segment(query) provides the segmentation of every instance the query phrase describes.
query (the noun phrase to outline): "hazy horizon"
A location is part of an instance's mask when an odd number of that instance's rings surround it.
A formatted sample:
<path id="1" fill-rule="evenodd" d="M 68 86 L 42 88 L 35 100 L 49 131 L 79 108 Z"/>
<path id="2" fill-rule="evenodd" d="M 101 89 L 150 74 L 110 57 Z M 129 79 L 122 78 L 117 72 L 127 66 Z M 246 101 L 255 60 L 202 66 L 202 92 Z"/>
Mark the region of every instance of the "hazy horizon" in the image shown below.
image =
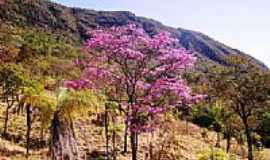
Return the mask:
<path id="1" fill-rule="evenodd" d="M 201 32 L 211 37 L 220 42 L 249 54 L 265 63 L 270 68 L 270 56 L 267 56 L 267 52 L 270 51 L 270 45 L 266 44 L 270 41 L 270 30 L 269 32 L 270 24 L 270 10 L 268 9 L 270 5 L 270 1 L 264 0 L 252 1 L 254 0 L 240 0 L 236 1 L 232 0 L 222 1 L 204 0 L 206 1 L 186 0 L 181 1 L 177 0 L 171 0 L 170 2 L 161 0 L 149 0 L 145 1 L 141 0 L 134 1 L 130 0 L 51 0 L 53 1 L 67 6 L 85 8 L 97 10 L 112 11 L 130 11 L 136 14 L 136 15 L 154 19 L 161 22 L 166 25 L 174 27 L 178 27 Z"/>

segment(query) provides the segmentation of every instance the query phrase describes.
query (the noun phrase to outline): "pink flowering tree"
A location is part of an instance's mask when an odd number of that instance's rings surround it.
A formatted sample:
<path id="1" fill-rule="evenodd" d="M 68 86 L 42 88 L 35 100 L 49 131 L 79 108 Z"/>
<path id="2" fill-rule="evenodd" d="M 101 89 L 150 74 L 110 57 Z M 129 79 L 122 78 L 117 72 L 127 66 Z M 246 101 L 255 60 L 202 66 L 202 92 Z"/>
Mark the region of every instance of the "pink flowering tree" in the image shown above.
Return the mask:
<path id="1" fill-rule="evenodd" d="M 90 38 L 85 43 L 85 47 L 89 54 L 89 58 L 87 62 L 80 60 L 76 61 L 79 65 L 84 65 L 84 71 L 79 80 L 65 82 L 66 86 L 74 89 L 91 88 L 106 94 L 110 100 L 116 101 L 121 105 L 121 109 L 126 113 L 126 123 L 130 135 L 132 154 L 132 160 L 137 160 L 138 135 L 143 132 L 150 132 L 154 130 L 160 116 L 165 113 L 173 109 L 178 103 L 191 103 L 203 97 L 199 95 L 193 95 L 191 89 L 181 77 L 181 73 L 186 69 L 192 66 L 195 61 L 195 57 L 189 52 L 183 48 L 178 48 L 176 39 L 172 38 L 170 34 L 166 32 L 162 32 L 152 37 L 146 34 L 143 29 L 132 24 L 120 27 L 114 27 L 104 30 L 93 30 L 89 32 Z"/>

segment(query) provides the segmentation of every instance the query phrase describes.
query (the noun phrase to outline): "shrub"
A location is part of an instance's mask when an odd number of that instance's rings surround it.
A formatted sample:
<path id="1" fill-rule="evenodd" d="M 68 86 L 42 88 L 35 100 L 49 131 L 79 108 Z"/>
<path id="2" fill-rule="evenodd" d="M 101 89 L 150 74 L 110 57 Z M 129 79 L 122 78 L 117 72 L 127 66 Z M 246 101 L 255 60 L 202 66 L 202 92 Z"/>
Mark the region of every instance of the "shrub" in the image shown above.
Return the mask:
<path id="1" fill-rule="evenodd" d="M 203 150 L 199 152 L 197 156 L 197 160 L 229 160 L 228 156 L 229 157 L 223 150 Z"/>
<path id="2" fill-rule="evenodd" d="M 202 127 L 210 128 L 210 126 L 214 123 L 215 119 L 207 114 L 208 112 L 208 108 L 205 106 L 198 106 L 194 108 L 192 112 L 192 121 L 196 124 L 200 125 Z"/>

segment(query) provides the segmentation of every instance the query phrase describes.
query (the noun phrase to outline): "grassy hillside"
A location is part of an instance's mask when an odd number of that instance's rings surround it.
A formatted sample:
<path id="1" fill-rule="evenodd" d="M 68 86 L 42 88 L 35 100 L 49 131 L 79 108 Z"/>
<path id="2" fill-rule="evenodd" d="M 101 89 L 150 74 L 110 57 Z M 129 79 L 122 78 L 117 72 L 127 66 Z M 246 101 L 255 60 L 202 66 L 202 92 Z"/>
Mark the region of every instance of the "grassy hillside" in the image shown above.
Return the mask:
<path id="1" fill-rule="evenodd" d="M 156 133 L 156 142 L 155 149 L 158 154 L 167 160 L 197 160 L 200 152 L 210 150 L 213 145 L 213 149 L 217 150 L 219 149 L 214 147 L 216 140 L 216 133 L 211 131 L 207 131 L 207 136 L 203 137 L 202 134 L 205 130 L 189 122 L 178 120 L 169 120 Z M 101 158 L 105 151 L 104 131 L 104 127 L 94 123 L 96 119 L 97 115 L 93 114 L 85 119 L 76 118 L 75 125 L 76 133 L 78 140 L 80 157 L 83 159 L 87 158 L 93 160 L 99 156 Z M 26 133 L 25 114 L 12 113 L 9 128 L 9 136 L 8 140 L 0 139 L 0 156 L 9 157 L 9 159 L 13 160 L 25 159 L 26 143 L 25 135 Z M 48 149 L 43 147 L 47 146 L 40 140 L 40 122 L 34 121 L 33 132 L 31 136 L 31 145 L 32 145 L 29 159 L 36 160 L 47 159 Z M 141 158 L 146 157 L 149 149 L 148 143 L 149 139 L 149 134 L 145 134 L 140 137 L 141 145 L 139 153 Z M 130 154 L 121 154 L 122 148 L 122 132 L 117 133 L 117 153 L 118 151 L 117 159 L 121 160 L 125 160 L 129 159 Z M 238 154 L 238 156 L 231 156 L 240 159 L 241 155 L 246 155 L 246 148 L 241 149 L 241 146 L 234 141 L 232 148 L 233 153 Z M 0 124 L 2 127 L 3 118 L 4 117 L 0 116 Z M 3 115 L 3 107 L 0 107 L 0 115 Z M 222 141 L 222 148 L 225 149 L 225 141 Z M 44 139 L 49 138 L 47 133 L 45 133 Z"/>

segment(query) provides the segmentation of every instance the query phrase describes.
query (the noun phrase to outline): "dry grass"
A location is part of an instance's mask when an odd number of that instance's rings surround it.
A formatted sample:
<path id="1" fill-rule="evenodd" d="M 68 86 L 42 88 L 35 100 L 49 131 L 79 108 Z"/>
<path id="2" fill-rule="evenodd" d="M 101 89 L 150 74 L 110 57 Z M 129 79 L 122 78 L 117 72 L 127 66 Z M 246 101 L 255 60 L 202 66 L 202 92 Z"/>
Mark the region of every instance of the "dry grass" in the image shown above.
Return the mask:
<path id="1" fill-rule="evenodd" d="M 154 150 L 155 160 L 196 160 L 196 157 L 199 151 L 212 148 L 216 141 L 216 132 L 207 131 L 208 138 L 201 137 L 203 129 L 189 122 L 172 120 L 163 123 L 155 133 L 154 138 Z M 90 153 L 94 151 L 99 152 L 104 152 L 105 137 L 104 136 L 103 128 L 92 123 L 95 116 L 76 120 L 74 124 L 77 135 L 78 143 L 81 159 L 86 159 Z M 0 139 L 0 160 L 4 159 L 11 160 L 21 160 L 25 159 L 25 134 L 26 132 L 25 115 L 17 115 L 10 113 L 9 129 L 8 131 L 11 137 L 20 137 L 22 138 L 6 140 Z M 149 148 L 150 134 L 142 134 L 139 139 L 140 143 L 139 150 L 139 160 L 149 160 Z M 47 160 L 48 148 L 38 149 L 32 150 L 29 159 L 34 160 Z M 123 136 L 121 132 L 117 137 L 117 148 L 118 152 L 117 156 L 117 160 L 130 160 L 130 152 L 127 154 L 121 154 L 123 141 Z M 239 147 L 234 140 L 232 147 L 232 151 L 240 155 L 246 154 L 246 150 L 245 147 Z M 35 122 L 31 137 L 38 140 L 40 132 L 40 127 L 38 122 Z M 2 127 L 3 117 L 3 107 L 0 107 L 0 124 Z M 266 150 L 261 153 L 266 157 L 270 157 L 270 152 Z M 224 140 L 220 143 L 224 150 L 226 144 Z M 240 159 L 238 155 L 235 159 Z M 257 159 L 260 160 L 266 160 L 264 159 Z M 80 126 L 82 127 L 75 127 Z"/>

